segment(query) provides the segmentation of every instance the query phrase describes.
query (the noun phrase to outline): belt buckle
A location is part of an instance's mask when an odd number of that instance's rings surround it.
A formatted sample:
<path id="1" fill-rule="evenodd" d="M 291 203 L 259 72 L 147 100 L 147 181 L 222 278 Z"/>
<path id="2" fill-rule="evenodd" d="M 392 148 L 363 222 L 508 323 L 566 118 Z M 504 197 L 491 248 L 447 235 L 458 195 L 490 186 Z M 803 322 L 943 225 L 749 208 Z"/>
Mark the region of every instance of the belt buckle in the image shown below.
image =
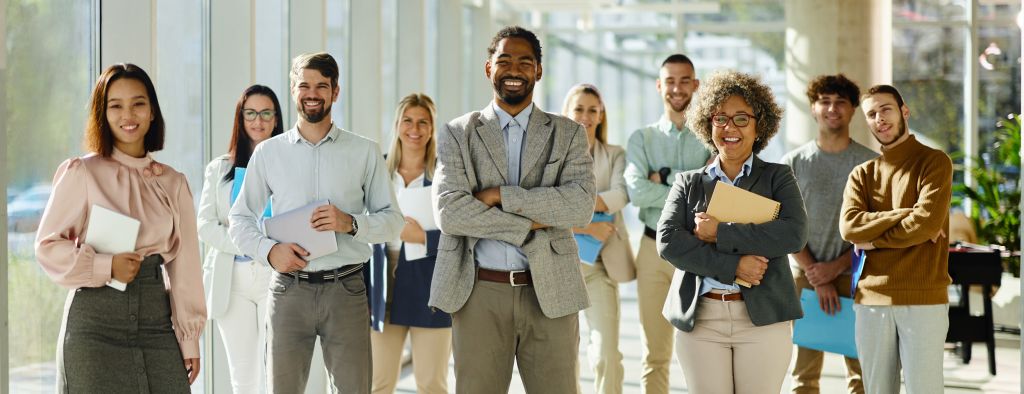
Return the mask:
<path id="1" fill-rule="evenodd" d="M 523 270 L 520 270 L 518 271 L 510 271 L 509 274 L 509 281 L 512 287 L 519 287 L 526 286 L 526 283 L 520 284 L 516 284 L 515 280 L 514 279 L 514 274 L 519 273 L 523 273 L 527 271 Z"/>

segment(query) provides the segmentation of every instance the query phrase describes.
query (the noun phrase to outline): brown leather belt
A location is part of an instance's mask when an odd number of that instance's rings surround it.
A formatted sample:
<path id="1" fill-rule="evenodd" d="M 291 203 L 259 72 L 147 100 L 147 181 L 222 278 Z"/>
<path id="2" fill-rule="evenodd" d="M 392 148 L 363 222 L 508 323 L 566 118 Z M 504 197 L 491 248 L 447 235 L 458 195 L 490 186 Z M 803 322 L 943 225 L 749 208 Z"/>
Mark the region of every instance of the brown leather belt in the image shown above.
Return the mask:
<path id="1" fill-rule="evenodd" d="M 529 271 L 499 271 L 482 268 L 478 268 L 478 279 L 488 281 L 509 284 L 514 287 L 523 286 L 528 286 L 532 285 L 532 278 Z"/>
<path id="2" fill-rule="evenodd" d="M 725 302 L 734 301 L 739 301 L 744 299 L 742 293 L 736 292 L 738 293 L 718 294 L 710 292 L 703 294 L 703 298 L 704 297 Z"/>

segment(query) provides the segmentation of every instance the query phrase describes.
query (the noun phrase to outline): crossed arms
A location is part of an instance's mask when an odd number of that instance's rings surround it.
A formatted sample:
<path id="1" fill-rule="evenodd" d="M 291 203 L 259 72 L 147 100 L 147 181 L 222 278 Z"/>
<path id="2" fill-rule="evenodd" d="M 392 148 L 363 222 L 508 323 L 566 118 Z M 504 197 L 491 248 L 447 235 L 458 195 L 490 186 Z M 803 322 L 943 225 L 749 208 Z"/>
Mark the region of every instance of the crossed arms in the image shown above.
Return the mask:
<path id="1" fill-rule="evenodd" d="M 943 227 L 951 198 L 952 178 L 952 164 L 945 154 L 938 153 L 928 157 L 921 170 L 921 176 L 917 184 L 908 186 L 917 188 L 918 196 L 911 207 L 898 208 L 882 211 L 874 210 L 870 207 L 871 195 L 880 192 L 873 189 L 868 182 L 874 177 L 866 165 L 858 166 L 851 174 L 845 189 L 841 212 L 840 231 L 843 238 L 866 250 L 877 248 L 905 248 L 917 245 L 927 241 L 936 242 L 945 236 Z"/>
<path id="2" fill-rule="evenodd" d="M 568 150 L 562 160 L 560 182 L 553 186 L 526 188 L 518 186 L 498 186 L 474 191 L 470 182 L 470 173 L 475 173 L 472 162 L 466 163 L 472 155 L 461 145 L 467 143 L 458 139 L 450 126 L 446 125 L 437 135 L 438 160 L 434 183 L 434 203 L 436 219 L 439 227 L 446 234 L 499 240 L 520 247 L 524 244 L 532 230 L 547 227 L 568 228 L 585 226 L 591 220 L 595 198 L 595 185 L 593 171 L 593 161 L 588 152 L 586 139 L 581 127 L 577 125 L 570 132 L 572 137 Z M 555 127 L 554 133 L 566 132 Z"/>

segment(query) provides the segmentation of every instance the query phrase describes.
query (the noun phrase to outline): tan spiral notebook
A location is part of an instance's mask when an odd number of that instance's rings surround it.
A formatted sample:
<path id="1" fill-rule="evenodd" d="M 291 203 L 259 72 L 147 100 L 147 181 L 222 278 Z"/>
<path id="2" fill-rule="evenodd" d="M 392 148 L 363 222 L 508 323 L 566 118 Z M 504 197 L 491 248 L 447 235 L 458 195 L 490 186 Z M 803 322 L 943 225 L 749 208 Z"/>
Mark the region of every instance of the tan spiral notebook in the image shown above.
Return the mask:
<path id="1" fill-rule="evenodd" d="M 707 214 L 716 218 L 719 222 L 746 223 L 761 224 L 776 219 L 780 208 L 780 203 L 770 199 L 724 182 L 718 181 L 716 185 L 712 196 L 707 208 Z M 740 285 L 747 287 L 751 287 L 750 283 L 737 278 L 735 282 Z"/>

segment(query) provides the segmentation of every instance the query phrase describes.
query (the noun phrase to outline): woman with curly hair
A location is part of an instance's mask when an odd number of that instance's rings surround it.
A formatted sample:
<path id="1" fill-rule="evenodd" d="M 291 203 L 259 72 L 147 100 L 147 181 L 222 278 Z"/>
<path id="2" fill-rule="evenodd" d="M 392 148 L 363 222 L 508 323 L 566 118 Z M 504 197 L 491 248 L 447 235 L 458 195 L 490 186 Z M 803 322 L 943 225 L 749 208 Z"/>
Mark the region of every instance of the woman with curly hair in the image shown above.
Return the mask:
<path id="1" fill-rule="evenodd" d="M 770 88 L 756 77 L 733 71 L 716 72 L 703 83 L 699 99 L 687 114 L 689 127 L 716 156 L 713 162 L 703 168 L 679 174 L 675 179 L 659 222 L 657 245 L 660 255 L 677 268 L 664 312 L 665 316 L 676 328 L 676 351 L 689 388 L 694 393 L 734 392 L 739 393 L 780 392 L 792 353 L 791 321 L 803 317 L 786 255 L 799 251 L 806 243 L 806 216 L 798 186 L 789 166 L 761 161 L 756 155 L 778 131 L 782 110 L 775 102 Z M 779 202 L 781 206 L 776 219 L 760 224 L 722 222 L 704 212 L 719 182 L 727 183 Z M 751 287 L 739 286 L 745 280 Z"/>

